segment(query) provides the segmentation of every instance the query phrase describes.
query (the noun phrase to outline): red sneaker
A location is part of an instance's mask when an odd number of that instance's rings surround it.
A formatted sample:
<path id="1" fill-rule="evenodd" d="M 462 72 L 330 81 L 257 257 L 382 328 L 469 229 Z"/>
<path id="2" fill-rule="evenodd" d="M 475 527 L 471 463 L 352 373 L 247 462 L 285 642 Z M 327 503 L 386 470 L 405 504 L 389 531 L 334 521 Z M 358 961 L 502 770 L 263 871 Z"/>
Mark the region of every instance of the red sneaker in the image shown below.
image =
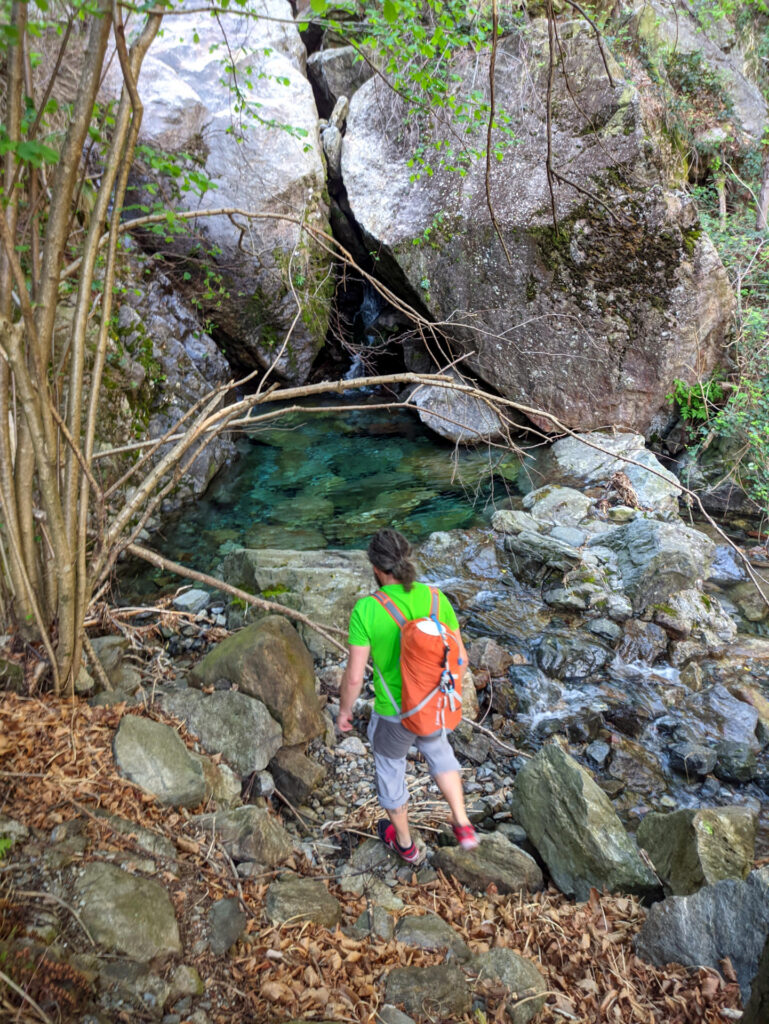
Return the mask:
<path id="1" fill-rule="evenodd" d="M 479 840 L 475 828 L 471 823 L 466 825 L 452 825 L 454 834 L 460 847 L 466 850 L 471 850 L 479 847 Z"/>
<path id="2" fill-rule="evenodd" d="M 421 858 L 421 854 L 413 840 L 409 847 L 403 847 L 398 843 L 395 829 L 392 823 L 381 819 L 378 823 L 377 827 L 378 837 L 386 846 L 394 851 L 405 861 L 412 864 L 416 864 L 420 862 Z"/>

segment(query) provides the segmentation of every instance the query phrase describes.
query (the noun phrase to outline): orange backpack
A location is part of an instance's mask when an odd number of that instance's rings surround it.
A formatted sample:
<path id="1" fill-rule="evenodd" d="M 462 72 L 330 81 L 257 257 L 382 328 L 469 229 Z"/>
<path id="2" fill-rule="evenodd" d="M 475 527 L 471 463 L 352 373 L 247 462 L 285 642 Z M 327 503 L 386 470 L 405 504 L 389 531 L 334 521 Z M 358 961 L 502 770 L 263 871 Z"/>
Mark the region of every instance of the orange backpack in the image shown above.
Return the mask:
<path id="1" fill-rule="evenodd" d="M 452 731 L 462 719 L 461 683 L 466 667 L 460 655 L 460 631 L 447 628 L 438 618 L 439 592 L 430 586 L 431 607 L 429 616 L 408 620 L 387 594 L 379 590 L 373 596 L 392 617 L 401 630 L 400 670 L 402 678 L 401 711 L 398 718 L 408 730 L 420 736 L 428 736 L 440 731 Z M 381 671 L 375 666 L 382 684 L 393 706 L 397 707 Z"/>

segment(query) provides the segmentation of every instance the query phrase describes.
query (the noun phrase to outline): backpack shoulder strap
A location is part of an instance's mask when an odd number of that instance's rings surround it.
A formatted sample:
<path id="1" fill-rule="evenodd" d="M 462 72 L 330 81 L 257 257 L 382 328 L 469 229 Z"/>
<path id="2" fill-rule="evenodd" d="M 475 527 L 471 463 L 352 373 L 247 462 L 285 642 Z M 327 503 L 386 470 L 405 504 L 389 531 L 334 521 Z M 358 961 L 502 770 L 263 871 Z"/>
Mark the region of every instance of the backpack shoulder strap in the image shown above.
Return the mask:
<path id="1" fill-rule="evenodd" d="M 430 618 L 438 618 L 440 594 L 438 590 L 433 587 L 429 587 L 431 597 Z"/>
<path id="2" fill-rule="evenodd" d="M 401 630 L 408 620 L 404 616 L 400 610 L 391 598 L 380 589 L 372 595 L 378 602 L 390 615 L 394 620 Z"/>

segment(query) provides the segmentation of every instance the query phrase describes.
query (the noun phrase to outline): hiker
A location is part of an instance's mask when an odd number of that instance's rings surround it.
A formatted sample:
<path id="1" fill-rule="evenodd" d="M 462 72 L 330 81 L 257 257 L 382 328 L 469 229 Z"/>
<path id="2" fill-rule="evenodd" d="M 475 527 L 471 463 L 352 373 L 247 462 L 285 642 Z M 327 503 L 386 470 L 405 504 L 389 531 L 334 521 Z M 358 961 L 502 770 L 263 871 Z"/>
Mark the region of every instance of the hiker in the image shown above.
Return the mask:
<path id="1" fill-rule="evenodd" d="M 466 814 L 459 764 L 446 734 L 461 719 L 461 699 L 458 692 L 438 693 L 434 693 L 441 678 L 441 666 L 424 671 L 425 660 L 421 656 L 407 665 L 401 651 L 402 627 L 410 626 L 410 638 L 418 626 L 416 643 L 433 644 L 441 658 L 451 645 L 459 682 L 468 662 L 453 608 L 443 593 L 415 580 L 416 571 L 410 559 L 411 547 L 404 536 L 392 528 L 383 528 L 373 537 L 367 552 L 379 590 L 355 603 L 349 623 L 349 656 L 340 687 L 339 731 L 351 731 L 353 706 L 360 693 L 370 653 L 373 661 L 375 702 L 367 733 L 375 760 L 376 785 L 379 801 L 389 819 L 378 822 L 378 834 L 383 843 L 411 864 L 419 862 L 420 854 L 410 835 L 408 816 L 408 792 L 405 781 L 406 755 L 413 743 L 425 758 L 431 774 L 449 806 L 454 834 L 461 847 L 473 850 L 478 844 L 477 835 Z M 419 707 L 406 716 L 401 708 L 404 678 L 410 687 L 420 687 L 422 694 L 436 694 L 423 709 Z M 404 633 L 403 652 L 407 650 Z"/>

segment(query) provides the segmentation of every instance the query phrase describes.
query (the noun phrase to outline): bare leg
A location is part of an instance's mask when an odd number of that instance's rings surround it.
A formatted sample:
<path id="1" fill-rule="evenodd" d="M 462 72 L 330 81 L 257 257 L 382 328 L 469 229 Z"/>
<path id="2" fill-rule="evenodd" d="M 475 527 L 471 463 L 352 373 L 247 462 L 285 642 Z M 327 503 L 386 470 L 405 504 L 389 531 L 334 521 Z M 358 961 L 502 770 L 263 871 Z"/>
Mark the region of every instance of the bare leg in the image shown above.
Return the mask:
<path id="1" fill-rule="evenodd" d="M 434 775 L 435 781 L 450 807 L 453 824 L 462 826 L 470 824 L 466 811 L 463 793 L 461 776 L 458 771 L 452 770 Z"/>
<path id="2" fill-rule="evenodd" d="M 386 809 L 386 812 L 395 829 L 397 841 L 401 847 L 406 848 L 410 846 L 412 842 L 409 829 L 408 818 L 408 805 L 404 804 L 399 807 L 392 809 Z"/>

